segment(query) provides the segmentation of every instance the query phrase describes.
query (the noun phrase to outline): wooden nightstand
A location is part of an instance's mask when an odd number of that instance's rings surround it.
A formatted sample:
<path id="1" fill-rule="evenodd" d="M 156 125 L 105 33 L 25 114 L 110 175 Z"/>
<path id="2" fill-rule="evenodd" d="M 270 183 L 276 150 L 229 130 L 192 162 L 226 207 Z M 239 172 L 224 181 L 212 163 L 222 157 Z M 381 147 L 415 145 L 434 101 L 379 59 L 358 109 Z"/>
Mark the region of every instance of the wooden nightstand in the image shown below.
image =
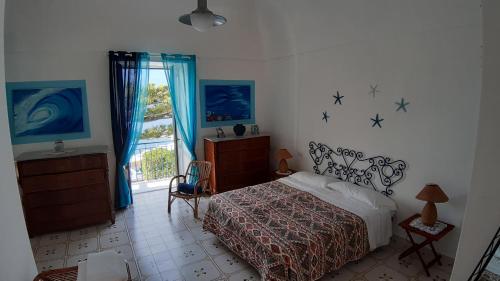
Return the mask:
<path id="1" fill-rule="evenodd" d="M 428 277 L 431 276 L 428 269 L 437 262 L 441 266 L 441 256 L 436 251 L 434 247 L 433 242 L 438 241 L 448 234 L 455 226 L 441 221 L 441 222 L 446 224 L 446 226 L 442 231 L 435 235 L 410 226 L 410 223 L 414 220 L 420 217 L 420 214 L 416 214 L 399 223 L 399 226 L 405 230 L 412 244 L 412 246 L 403 252 L 399 257 L 400 260 L 405 257 L 414 252 L 416 253 L 420 260 Z M 427 245 L 429 245 L 435 257 L 433 260 L 427 263 L 423 260 L 422 256 L 419 251 L 421 249 Z M 420 243 L 416 243 L 411 234 L 412 233 L 424 237 L 426 240 Z"/>
<path id="2" fill-rule="evenodd" d="M 278 171 L 278 170 L 273 171 L 271 176 L 272 178 L 272 180 L 277 180 L 281 178 L 286 177 L 296 172 L 296 170 L 290 169 L 289 168 L 290 174 L 284 175 L 285 174 L 280 174 Z"/>

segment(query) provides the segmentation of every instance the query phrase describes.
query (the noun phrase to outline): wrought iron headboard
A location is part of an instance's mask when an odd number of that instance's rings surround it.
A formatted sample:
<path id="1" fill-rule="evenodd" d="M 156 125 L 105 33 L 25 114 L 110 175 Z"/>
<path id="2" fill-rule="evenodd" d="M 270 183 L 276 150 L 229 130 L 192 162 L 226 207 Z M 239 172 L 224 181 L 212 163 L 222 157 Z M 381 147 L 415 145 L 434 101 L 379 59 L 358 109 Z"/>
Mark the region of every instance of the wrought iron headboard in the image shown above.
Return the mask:
<path id="1" fill-rule="evenodd" d="M 344 181 L 373 188 L 374 190 L 378 191 L 387 196 L 392 195 L 394 191 L 392 189 L 393 185 L 403 179 L 407 164 L 402 160 L 392 161 L 389 157 L 377 156 L 365 158 L 364 153 L 349 149 L 338 147 L 335 151 L 323 143 L 309 142 L 309 153 L 314 163 L 313 168 L 315 173 L 323 175 L 328 173 L 333 175 Z"/>

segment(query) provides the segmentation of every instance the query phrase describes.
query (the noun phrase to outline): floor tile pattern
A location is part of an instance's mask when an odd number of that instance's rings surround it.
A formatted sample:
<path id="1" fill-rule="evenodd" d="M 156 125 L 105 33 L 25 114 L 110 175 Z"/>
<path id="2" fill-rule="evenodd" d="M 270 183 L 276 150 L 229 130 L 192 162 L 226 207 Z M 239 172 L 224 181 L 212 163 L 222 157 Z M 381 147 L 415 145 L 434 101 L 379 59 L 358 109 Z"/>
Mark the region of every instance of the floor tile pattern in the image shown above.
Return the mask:
<path id="1" fill-rule="evenodd" d="M 134 198 L 134 206 L 118 213 L 115 225 L 99 225 L 68 232 L 50 234 L 30 239 L 39 271 L 77 265 L 79 261 L 85 260 L 89 253 L 112 249 L 123 255 L 132 264 L 131 269 L 134 281 L 170 281 L 179 280 L 192 281 L 196 280 L 239 281 L 261 280 L 258 272 L 230 251 L 213 235 L 203 230 L 200 221 L 193 218 L 191 209 L 182 201 L 173 203 L 172 214 L 168 215 L 166 210 L 167 194 L 165 190 L 136 194 Z M 349 264 L 337 271 L 326 275 L 321 281 L 352 281 L 356 280 L 369 281 L 375 280 L 380 281 L 408 280 L 412 281 L 435 280 L 449 280 L 454 259 L 443 257 L 441 266 L 436 265 L 430 270 L 431 276 L 427 277 L 415 255 L 411 255 L 403 260 L 398 260 L 398 255 L 409 245 L 407 241 L 399 238 L 394 238 L 390 245 L 376 250 L 361 260 Z M 208 200 L 202 200 L 200 210 L 202 218 L 208 204 Z M 431 260 L 430 251 L 424 251 L 424 259 Z"/>

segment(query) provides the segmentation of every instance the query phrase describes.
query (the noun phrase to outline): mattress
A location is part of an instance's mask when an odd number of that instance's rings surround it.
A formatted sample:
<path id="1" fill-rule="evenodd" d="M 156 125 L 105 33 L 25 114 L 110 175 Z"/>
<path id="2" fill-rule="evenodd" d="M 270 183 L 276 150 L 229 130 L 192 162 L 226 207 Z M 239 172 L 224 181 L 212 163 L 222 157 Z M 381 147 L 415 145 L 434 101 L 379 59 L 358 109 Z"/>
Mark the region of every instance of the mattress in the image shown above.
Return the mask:
<path id="1" fill-rule="evenodd" d="M 264 280 L 274 280 L 278 281 L 291 280 L 304 281 L 320 279 L 325 273 L 338 269 L 350 261 L 360 260 L 370 251 L 368 228 L 363 218 L 354 213 L 325 201 L 310 193 L 279 181 L 274 181 L 212 196 L 204 219 L 203 228 L 213 233 L 230 249 L 257 269 Z"/>
<path id="2" fill-rule="evenodd" d="M 308 185 L 296 180 L 291 177 L 286 177 L 278 180 L 283 183 L 306 192 L 308 192 L 327 202 L 357 215 L 363 219 L 368 229 L 368 237 L 371 251 L 375 250 L 375 249 L 389 244 L 393 229 L 392 220 L 394 213 L 385 208 L 376 209 L 364 202 L 351 198 L 347 197 L 343 194 L 337 191 L 326 188 L 319 188 L 316 186 Z"/>

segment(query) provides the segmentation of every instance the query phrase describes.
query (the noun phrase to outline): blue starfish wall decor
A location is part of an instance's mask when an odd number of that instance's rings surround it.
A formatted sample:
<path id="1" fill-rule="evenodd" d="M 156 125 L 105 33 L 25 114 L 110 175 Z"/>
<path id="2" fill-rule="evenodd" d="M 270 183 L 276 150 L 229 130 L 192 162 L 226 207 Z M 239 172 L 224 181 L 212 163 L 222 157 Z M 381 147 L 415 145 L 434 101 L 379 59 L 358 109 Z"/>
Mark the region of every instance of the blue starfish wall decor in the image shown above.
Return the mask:
<path id="1" fill-rule="evenodd" d="M 370 84 L 370 90 L 369 94 L 372 95 L 373 98 L 375 98 L 377 93 L 381 92 L 380 91 L 379 89 L 378 91 L 378 85 L 373 86 L 373 85 Z"/>
<path id="2" fill-rule="evenodd" d="M 342 105 L 342 98 L 344 98 L 344 96 L 341 96 L 338 90 L 336 95 L 334 95 L 332 96 L 336 99 L 335 100 L 334 104 L 337 104 Z"/>
<path id="3" fill-rule="evenodd" d="M 407 112 L 407 107 L 410 103 L 405 101 L 404 97 L 403 99 L 402 97 L 400 102 L 395 102 L 395 103 L 398 107 L 397 106 L 396 112 L 397 112 L 401 110 L 404 110 L 402 111 Z"/>
<path id="4" fill-rule="evenodd" d="M 328 111 L 324 111 L 323 114 L 322 120 L 326 121 L 324 122 L 327 123 L 328 121 L 328 120 L 330 117 L 327 112 Z"/>
<path id="5" fill-rule="evenodd" d="M 381 122 L 385 120 L 383 119 L 381 119 L 378 113 L 377 113 L 375 118 L 371 118 L 372 123 L 373 121 L 372 127 L 379 126 L 377 127 L 382 128 Z"/>

